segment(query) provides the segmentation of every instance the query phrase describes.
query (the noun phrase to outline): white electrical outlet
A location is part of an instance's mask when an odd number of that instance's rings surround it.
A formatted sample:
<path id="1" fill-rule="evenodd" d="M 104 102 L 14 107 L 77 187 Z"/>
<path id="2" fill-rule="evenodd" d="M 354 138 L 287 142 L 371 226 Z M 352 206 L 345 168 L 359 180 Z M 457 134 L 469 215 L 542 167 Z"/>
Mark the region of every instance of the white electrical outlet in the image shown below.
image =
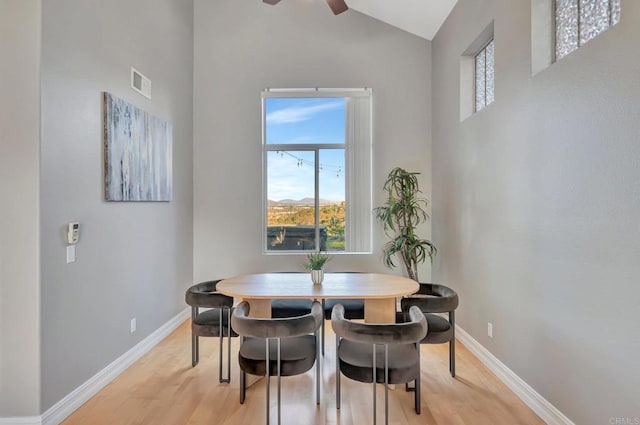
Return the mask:
<path id="1" fill-rule="evenodd" d="M 130 332 L 133 333 L 136 331 L 136 325 L 137 327 L 136 318 L 132 318 L 130 324 Z"/>
<path id="2" fill-rule="evenodd" d="M 492 323 L 488 322 L 488 326 L 487 331 L 489 337 L 492 338 L 493 338 L 493 327 Z"/>

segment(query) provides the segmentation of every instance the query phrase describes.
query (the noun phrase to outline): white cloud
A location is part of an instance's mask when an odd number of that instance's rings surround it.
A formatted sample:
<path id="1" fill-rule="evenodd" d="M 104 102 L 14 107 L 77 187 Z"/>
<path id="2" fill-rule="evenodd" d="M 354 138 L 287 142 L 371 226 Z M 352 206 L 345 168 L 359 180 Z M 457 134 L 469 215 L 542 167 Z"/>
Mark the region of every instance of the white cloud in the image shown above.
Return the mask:
<path id="1" fill-rule="evenodd" d="M 269 200 L 278 201 L 285 199 L 297 200 L 314 197 L 314 177 L 315 171 L 313 165 L 305 164 L 299 167 L 296 160 L 287 155 L 281 156 L 273 152 L 268 152 L 268 191 L 267 195 Z M 344 170 L 336 177 L 337 171 L 320 170 L 320 198 L 337 202 L 345 200 L 345 183 Z M 302 152 L 295 152 L 295 154 L 303 157 L 308 161 L 312 161 L 312 157 Z"/>
<path id="2" fill-rule="evenodd" d="M 314 196 L 314 171 L 313 166 L 305 165 L 299 167 L 295 159 L 287 156 L 281 157 L 277 155 L 273 152 L 269 152 L 268 171 L 268 199 L 278 201 L 284 199 L 292 199 L 297 200 Z"/>
<path id="3" fill-rule="evenodd" d="M 343 102 L 328 102 L 317 105 L 309 106 L 299 106 L 281 109 L 267 114 L 266 119 L 267 124 L 279 124 L 294 123 L 308 120 L 314 115 L 326 111 L 339 108 L 343 105 Z"/>

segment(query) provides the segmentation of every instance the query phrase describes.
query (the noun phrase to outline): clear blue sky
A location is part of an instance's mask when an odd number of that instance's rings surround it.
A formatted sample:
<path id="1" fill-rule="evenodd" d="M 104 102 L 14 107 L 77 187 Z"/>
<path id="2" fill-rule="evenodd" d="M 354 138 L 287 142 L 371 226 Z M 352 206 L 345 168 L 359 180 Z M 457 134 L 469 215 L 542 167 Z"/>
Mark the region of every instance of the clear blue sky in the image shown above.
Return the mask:
<path id="1" fill-rule="evenodd" d="M 344 98 L 267 98 L 265 102 L 266 124 L 266 144 L 345 143 L 345 123 L 346 103 Z M 289 154 L 272 152 L 268 152 L 268 198 L 272 200 L 312 198 L 314 194 L 313 172 L 314 168 L 314 152 L 294 151 L 287 151 Z M 335 201 L 345 201 L 344 157 L 344 150 L 327 149 L 320 151 L 320 198 Z"/>

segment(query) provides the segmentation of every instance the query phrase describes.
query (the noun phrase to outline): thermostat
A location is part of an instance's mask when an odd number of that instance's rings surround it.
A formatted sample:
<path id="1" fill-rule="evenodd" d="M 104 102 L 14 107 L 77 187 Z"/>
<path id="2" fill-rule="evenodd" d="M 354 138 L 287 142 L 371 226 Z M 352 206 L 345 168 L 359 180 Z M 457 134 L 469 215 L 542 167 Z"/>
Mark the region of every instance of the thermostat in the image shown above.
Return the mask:
<path id="1" fill-rule="evenodd" d="M 78 242 L 79 238 L 79 222 L 72 222 L 68 223 L 68 231 L 67 236 L 69 245 L 70 244 L 75 244 Z"/>

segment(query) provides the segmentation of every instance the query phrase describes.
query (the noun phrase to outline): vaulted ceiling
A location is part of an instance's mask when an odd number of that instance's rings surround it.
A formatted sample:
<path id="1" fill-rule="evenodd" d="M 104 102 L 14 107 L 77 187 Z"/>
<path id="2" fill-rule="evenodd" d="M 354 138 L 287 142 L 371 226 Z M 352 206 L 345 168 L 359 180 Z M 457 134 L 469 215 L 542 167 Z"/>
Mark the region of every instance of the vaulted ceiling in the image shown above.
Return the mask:
<path id="1" fill-rule="evenodd" d="M 333 13 L 338 15 L 351 9 L 428 40 L 432 40 L 443 23 L 455 5 L 458 0 L 325 0 Z M 282 0 L 263 0 L 264 3 L 274 6 L 279 4 Z M 306 0 L 310 2 L 319 0 Z"/>
<path id="2" fill-rule="evenodd" d="M 379 20 L 431 41 L 455 5 L 458 0 L 345 0 L 350 8 Z"/>

